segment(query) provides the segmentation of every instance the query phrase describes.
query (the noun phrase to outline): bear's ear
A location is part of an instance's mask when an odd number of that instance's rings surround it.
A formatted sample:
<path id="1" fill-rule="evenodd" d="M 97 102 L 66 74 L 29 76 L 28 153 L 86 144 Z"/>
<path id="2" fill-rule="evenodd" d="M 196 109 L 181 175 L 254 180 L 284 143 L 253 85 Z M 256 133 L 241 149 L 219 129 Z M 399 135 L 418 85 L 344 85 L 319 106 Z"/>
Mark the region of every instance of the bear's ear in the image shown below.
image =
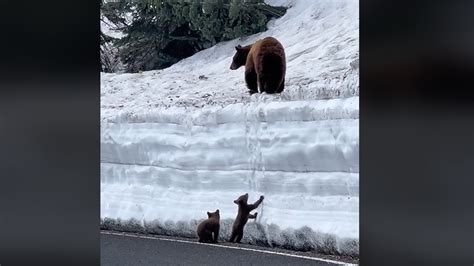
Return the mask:
<path id="1" fill-rule="evenodd" d="M 212 216 L 211 215 L 211 213 L 209 212 L 207 212 L 208 217 Z"/>
<path id="2" fill-rule="evenodd" d="M 236 48 L 234 49 L 239 50 L 241 47 L 241 45 L 238 45 L 234 47 Z"/>
<path id="3" fill-rule="evenodd" d="M 219 209 L 217 209 L 215 213 L 218 214 L 219 214 Z"/>

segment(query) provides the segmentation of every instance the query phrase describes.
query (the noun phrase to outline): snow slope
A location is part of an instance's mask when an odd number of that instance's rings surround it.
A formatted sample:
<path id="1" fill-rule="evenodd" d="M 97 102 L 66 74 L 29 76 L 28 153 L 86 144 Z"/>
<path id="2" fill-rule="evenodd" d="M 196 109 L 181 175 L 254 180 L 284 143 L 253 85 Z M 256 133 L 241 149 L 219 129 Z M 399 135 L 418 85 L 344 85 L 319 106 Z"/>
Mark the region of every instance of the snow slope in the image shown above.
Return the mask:
<path id="1" fill-rule="evenodd" d="M 270 22 L 268 31 L 243 39 L 222 43 L 179 62 L 167 69 L 136 74 L 101 74 L 101 211 L 102 227 L 124 230 L 141 231 L 194 237 L 194 231 L 199 220 L 206 218 L 206 211 L 221 210 L 221 238 L 227 238 L 238 207 L 232 201 L 242 194 L 249 192 L 249 201 L 255 201 L 261 194 L 265 195 L 264 203 L 257 209 L 258 219 L 247 224 L 243 241 L 256 244 L 325 252 L 357 255 L 359 227 L 359 174 L 358 35 L 358 1 L 277 0 L 269 3 L 291 5 L 284 17 Z M 280 40 L 286 49 L 287 59 L 286 89 L 281 96 L 269 95 L 248 95 L 243 78 L 243 68 L 233 72 L 229 68 L 236 44 L 247 44 L 266 36 L 273 36 Z"/>
<path id="2" fill-rule="evenodd" d="M 308 100 L 357 96 L 359 92 L 358 59 L 359 50 L 358 43 L 359 25 L 358 12 L 358 1 L 324 0 L 326 1 L 306 0 L 281 1 L 274 2 L 289 2 L 292 6 L 283 17 L 269 22 L 269 30 L 243 39 L 220 43 L 213 47 L 200 52 L 166 69 L 133 74 L 101 74 L 101 103 L 102 115 L 104 119 L 115 115 L 119 111 L 132 114 L 146 112 L 161 107 L 180 106 L 188 108 L 200 108 L 210 105 L 219 105 L 223 106 L 239 102 L 252 102 L 245 86 L 243 68 L 233 71 L 229 69 L 234 51 L 234 47 L 238 44 L 246 45 L 267 36 L 273 36 L 280 40 L 285 48 L 287 59 L 286 87 L 282 95 L 283 100 Z M 202 74 L 208 79 L 199 79 Z"/>

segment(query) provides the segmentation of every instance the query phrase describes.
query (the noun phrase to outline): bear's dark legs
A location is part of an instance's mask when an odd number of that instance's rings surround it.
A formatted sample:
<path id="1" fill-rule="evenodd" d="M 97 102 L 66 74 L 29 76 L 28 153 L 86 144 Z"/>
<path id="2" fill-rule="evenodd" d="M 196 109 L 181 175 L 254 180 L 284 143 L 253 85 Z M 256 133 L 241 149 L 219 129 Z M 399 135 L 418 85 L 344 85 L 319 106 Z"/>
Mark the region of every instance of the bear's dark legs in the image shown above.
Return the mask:
<path id="1" fill-rule="evenodd" d="M 253 74 L 246 75 L 246 76 L 247 85 L 249 88 L 251 94 L 258 92 L 259 88 L 261 93 L 265 92 L 269 94 L 277 93 L 281 93 L 284 89 L 284 81 L 280 82 L 275 80 L 275 78 L 271 76 L 264 74 L 262 74 L 258 75 L 253 72 L 252 71 Z M 247 81 L 248 80 L 252 79 L 253 82 L 253 78 L 255 78 L 255 82 L 251 84 L 255 84 L 254 88 L 249 86 L 249 81 Z M 257 86 L 258 83 L 258 88 Z"/>
<path id="2" fill-rule="evenodd" d="M 217 230 L 213 232 L 214 236 L 213 241 L 213 243 L 217 243 L 218 242 L 219 230 Z"/>
<path id="3" fill-rule="evenodd" d="M 277 91 L 277 93 L 281 93 L 284 89 L 284 82 L 285 84 L 284 80 L 283 80 L 280 85 Z"/>
<path id="4" fill-rule="evenodd" d="M 249 94 L 253 94 L 258 92 L 257 81 L 257 76 L 256 72 L 250 70 L 246 70 L 245 73 L 245 78 L 246 84 L 249 90 Z"/>
<path id="5" fill-rule="evenodd" d="M 231 239 L 230 237 L 229 242 L 234 242 L 235 238 L 236 238 L 236 234 L 234 230 L 231 235 Z"/>
<path id="6" fill-rule="evenodd" d="M 261 74 L 258 78 L 258 82 L 260 90 L 260 93 L 266 92 L 265 87 L 266 89 L 265 85 L 266 81 L 264 76 Z"/>
<path id="7" fill-rule="evenodd" d="M 210 231 L 207 230 L 203 232 L 202 235 L 199 236 L 199 240 L 197 241 L 204 243 L 211 242 L 212 240 L 212 233 L 214 232 Z"/>
<path id="8" fill-rule="evenodd" d="M 273 78 L 266 76 L 261 76 L 259 82 L 261 92 L 265 91 L 267 94 L 280 93 L 282 92 L 284 88 L 284 84 L 274 80 L 275 79 L 273 76 Z"/>
<path id="9" fill-rule="evenodd" d="M 258 200 L 253 204 L 248 205 L 249 211 L 251 211 L 255 209 L 260 205 L 264 198 L 263 197 L 262 195 L 259 199 L 260 200 Z"/>
<path id="10" fill-rule="evenodd" d="M 234 242 L 234 239 L 236 243 L 240 243 L 241 238 L 242 240 L 243 234 L 243 228 L 242 230 L 238 229 L 237 230 L 233 230 L 231 237 L 229 241 L 230 242 Z"/>
<path id="11" fill-rule="evenodd" d="M 236 243 L 240 243 L 241 240 L 243 236 L 243 230 L 241 233 L 240 231 L 237 237 L 236 242 Z"/>

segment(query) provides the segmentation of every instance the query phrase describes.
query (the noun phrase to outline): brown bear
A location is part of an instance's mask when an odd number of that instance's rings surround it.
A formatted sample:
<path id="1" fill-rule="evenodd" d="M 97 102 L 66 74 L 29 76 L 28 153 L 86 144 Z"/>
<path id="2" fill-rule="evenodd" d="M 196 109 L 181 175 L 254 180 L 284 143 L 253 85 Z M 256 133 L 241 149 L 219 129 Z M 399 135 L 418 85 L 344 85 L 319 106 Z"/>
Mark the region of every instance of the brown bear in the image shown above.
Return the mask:
<path id="1" fill-rule="evenodd" d="M 198 241 L 206 243 L 209 242 L 217 243 L 218 236 L 219 234 L 220 224 L 220 220 L 219 209 L 217 209 L 214 213 L 208 212 L 207 211 L 208 218 L 200 223 L 197 228 L 197 231 Z"/>
<path id="2" fill-rule="evenodd" d="M 270 94 L 275 93 L 280 93 L 284 90 L 284 86 L 286 70 L 286 62 L 284 49 L 281 43 L 276 39 L 272 37 L 267 37 L 257 41 L 253 44 L 243 47 L 239 45 L 235 47 L 236 51 L 230 69 L 233 70 L 245 65 L 245 80 L 250 93 L 251 94 L 258 92 L 265 92 Z"/>
<path id="3" fill-rule="evenodd" d="M 243 236 L 243 230 L 245 225 L 249 219 L 256 219 L 258 214 L 259 213 L 251 214 L 249 213 L 258 207 L 265 197 L 260 195 L 260 199 L 253 204 L 247 204 L 248 197 L 248 193 L 246 193 L 233 202 L 238 205 L 238 213 L 233 225 L 231 236 L 229 242 L 234 242 L 234 238 L 239 244 Z"/>

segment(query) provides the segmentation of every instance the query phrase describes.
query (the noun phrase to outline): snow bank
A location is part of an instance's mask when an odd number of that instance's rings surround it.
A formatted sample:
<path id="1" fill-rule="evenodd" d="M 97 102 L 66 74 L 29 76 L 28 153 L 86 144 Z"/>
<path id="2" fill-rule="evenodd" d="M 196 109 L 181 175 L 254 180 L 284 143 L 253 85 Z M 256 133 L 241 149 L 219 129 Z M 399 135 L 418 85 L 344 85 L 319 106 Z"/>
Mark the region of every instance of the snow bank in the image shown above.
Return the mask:
<path id="1" fill-rule="evenodd" d="M 221 210 L 221 240 L 227 239 L 238 208 L 232 201 L 242 194 L 249 192 L 249 201 L 255 201 L 262 193 L 266 198 L 258 210 L 258 220 L 247 223 L 243 241 L 255 244 L 342 254 L 359 255 L 359 109 L 357 60 L 358 56 L 358 1 L 342 1 L 276 0 L 269 3 L 281 3 L 292 6 L 284 17 L 270 22 L 269 31 L 242 39 L 219 44 L 163 70 L 145 72 L 138 74 L 101 74 L 101 224 L 103 228 L 194 237 L 197 223 L 206 217 L 206 211 Z M 287 51 L 288 66 L 285 92 L 280 95 L 247 95 L 243 78 L 243 70 L 229 71 L 233 48 L 237 43 L 246 44 L 270 34 L 281 40 Z"/>
<path id="2" fill-rule="evenodd" d="M 233 202 L 238 196 L 248 192 L 252 201 L 256 200 L 261 194 L 265 195 L 264 204 L 256 210 L 259 214 L 256 225 L 249 225 L 244 241 L 297 248 L 301 246 L 316 249 L 332 248 L 320 243 L 333 239 L 334 253 L 354 254 L 358 252 L 359 171 L 358 110 L 358 97 L 315 101 L 271 102 L 257 101 L 250 104 L 236 104 L 223 108 L 209 107 L 189 112 L 184 108 L 173 108 L 172 112 L 147 113 L 130 118 L 126 116 L 117 116 L 116 120 L 103 125 L 101 137 L 101 218 L 120 219 L 121 227 L 130 229 L 137 220 L 141 230 L 194 237 L 195 223 L 206 216 L 206 211 L 220 210 L 223 221 L 222 237 L 227 238 L 232 220 L 236 216 L 237 207 Z M 305 230 L 312 234 L 300 240 L 296 235 Z M 118 223 L 108 219 L 108 225 Z"/>

